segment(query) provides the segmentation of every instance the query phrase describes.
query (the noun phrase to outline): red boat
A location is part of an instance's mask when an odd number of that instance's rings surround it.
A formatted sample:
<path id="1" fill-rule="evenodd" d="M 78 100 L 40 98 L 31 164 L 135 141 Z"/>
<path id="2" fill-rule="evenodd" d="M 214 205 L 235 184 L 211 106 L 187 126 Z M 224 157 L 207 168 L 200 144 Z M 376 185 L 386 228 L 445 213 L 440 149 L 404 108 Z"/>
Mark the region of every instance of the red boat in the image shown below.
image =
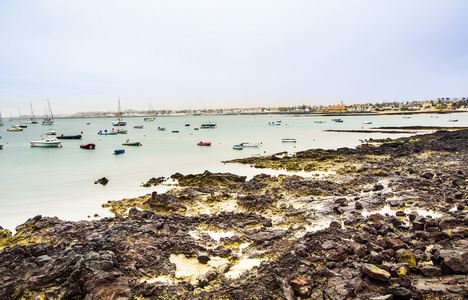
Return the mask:
<path id="1" fill-rule="evenodd" d="M 94 143 L 87 143 L 89 144 L 84 144 L 80 145 L 80 148 L 93 150 L 94 148 L 95 150 L 96 146 Z"/>
<path id="2" fill-rule="evenodd" d="M 197 143 L 198 146 L 211 146 L 211 142 L 204 142 L 200 141 L 202 142 Z"/>

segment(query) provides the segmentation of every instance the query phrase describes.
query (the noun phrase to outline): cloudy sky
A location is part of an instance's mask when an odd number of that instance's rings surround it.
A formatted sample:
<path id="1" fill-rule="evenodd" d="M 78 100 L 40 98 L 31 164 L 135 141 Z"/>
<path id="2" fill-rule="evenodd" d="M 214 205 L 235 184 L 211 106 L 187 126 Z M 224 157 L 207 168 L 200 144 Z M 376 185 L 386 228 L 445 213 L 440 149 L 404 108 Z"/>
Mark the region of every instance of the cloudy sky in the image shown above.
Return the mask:
<path id="1" fill-rule="evenodd" d="M 0 109 L 4 117 L 19 112 L 28 113 L 31 100 L 36 114 L 42 113 L 48 98 L 56 115 L 84 111 L 115 111 L 120 97 L 123 109 L 148 109 L 150 104 L 156 109 L 188 109 L 329 104 L 419 100 L 441 97 L 468 97 L 468 1 L 463 0 L 223 0 L 0 0 Z"/>

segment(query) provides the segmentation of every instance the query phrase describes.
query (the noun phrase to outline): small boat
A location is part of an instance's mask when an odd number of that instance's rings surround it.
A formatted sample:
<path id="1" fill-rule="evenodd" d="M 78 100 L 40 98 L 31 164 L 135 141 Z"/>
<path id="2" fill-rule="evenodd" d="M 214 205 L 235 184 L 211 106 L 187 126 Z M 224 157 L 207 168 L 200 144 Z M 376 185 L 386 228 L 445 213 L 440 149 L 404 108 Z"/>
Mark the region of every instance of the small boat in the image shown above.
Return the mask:
<path id="1" fill-rule="evenodd" d="M 125 150 L 123 149 L 117 149 L 119 150 L 114 150 L 114 153 L 112 154 L 116 155 L 125 153 Z"/>
<path id="2" fill-rule="evenodd" d="M 282 142 L 287 142 L 296 143 L 296 139 L 294 138 L 284 138 L 283 137 Z"/>
<path id="3" fill-rule="evenodd" d="M 45 134 L 48 135 L 56 135 L 56 130 L 52 129 L 51 129 Z"/>
<path id="4" fill-rule="evenodd" d="M 341 119 L 333 119 L 331 120 L 338 123 L 342 123 L 344 121 Z"/>
<path id="5" fill-rule="evenodd" d="M 117 134 L 128 134 L 128 130 L 120 129 L 118 129 L 117 132 Z"/>
<path id="6" fill-rule="evenodd" d="M 365 121 L 367 122 L 362 122 L 362 124 L 374 124 L 370 121 Z"/>
<path id="7" fill-rule="evenodd" d="M 90 143 L 86 144 L 82 144 L 81 143 L 80 148 L 85 149 L 87 149 L 92 150 L 96 148 L 96 145 L 93 143 Z"/>
<path id="8" fill-rule="evenodd" d="M 125 126 L 126 124 L 126 122 L 122 119 L 121 115 L 120 98 L 118 101 L 119 106 L 118 104 L 118 113 L 117 117 L 118 116 L 117 120 L 112 123 L 114 127 L 115 126 Z"/>
<path id="9" fill-rule="evenodd" d="M 449 119 L 449 122 L 458 122 L 458 119 Z"/>
<path id="10" fill-rule="evenodd" d="M 3 144 L 0 144 L 0 150 L 3 149 Z"/>
<path id="11" fill-rule="evenodd" d="M 269 125 L 272 126 L 277 125 L 281 125 L 281 122 L 269 122 Z"/>
<path id="12" fill-rule="evenodd" d="M 152 107 L 150 102 L 150 115 L 149 117 L 145 117 L 144 120 L 146 122 L 151 122 L 155 120 L 155 116 L 154 118 L 155 114 L 154 109 Z"/>
<path id="13" fill-rule="evenodd" d="M 90 125 L 92 123 L 88 122 L 87 121 L 86 125 Z"/>
<path id="14" fill-rule="evenodd" d="M 38 124 L 38 121 L 36 121 L 35 116 L 33 111 L 32 102 L 33 101 L 30 101 L 31 111 L 31 116 L 28 120 L 27 123 L 30 124 Z"/>
<path id="15" fill-rule="evenodd" d="M 412 117 L 408 116 L 403 116 L 403 119 L 410 119 Z"/>
<path id="16" fill-rule="evenodd" d="M 45 117 L 43 121 L 42 120 L 42 125 L 53 125 L 54 119 L 51 108 L 49 100 L 47 100 L 48 104 L 48 111 L 46 107 Z M 50 113 L 50 117 L 49 115 Z"/>
<path id="17" fill-rule="evenodd" d="M 211 146 L 211 142 L 205 142 L 200 141 L 200 142 L 196 144 L 199 146 Z"/>
<path id="18" fill-rule="evenodd" d="M 160 131 L 166 131 L 166 127 L 158 127 L 157 130 Z"/>
<path id="19" fill-rule="evenodd" d="M 172 133 L 179 133 L 179 131 L 177 130 L 173 130 Z"/>
<path id="20" fill-rule="evenodd" d="M 21 128 L 27 128 L 27 125 L 25 124 L 19 124 L 18 126 Z"/>
<path id="21" fill-rule="evenodd" d="M 6 130 L 10 132 L 23 131 L 23 127 L 22 129 L 19 125 L 13 125 L 8 129 Z"/>
<path id="22" fill-rule="evenodd" d="M 259 147 L 259 143 L 255 143 L 246 142 L 239 144 L 244 147 Z"/>
<path id="23" fill-rule="evenodd" d="M 99 130 L 98 135 L 115 135 L 118 133 L 115 131 L 109 131 L 109 132 L 106 130 L 105 129 L 103 133 L 103 131 L 100 131 Z"/>
<path id="24" fill-rule="evenodd" d="M 236 150 L 242 150 L 243 148 L 244 147 L 240 144 L 235 144 L 237 145 L 233 145 L 233 149 Z"/>
<path id="25" fill-rule="evenodd" d="M 206 123 L 202 123 L 200 127 L 202 129 L 212 129 L 217 128 L 217 124 L 215 123 L 210 122 Z"/>
<path id="26" fill-rule="evenodd" d="M 137 129 L 143 129 L 143 125 L 135 125 L 134 128 Z"/>
<path id="27" fill-rule="evenodd" d="M 317 120 L 315 121 L 313 122 L 315 123 L 319 123 L 317 124 L 321 123 L 325 123 L 326 122 L 321 120 Z"/>
<path id="28" fill-rule="evenodd" d="M 45 137 L 41 138 L 41 140 L 30 141 L 31 147 L 60 147 L 62 142 L 55 137 L 53 137 L 47 136 L 49 137 Z"/>
<path id="29" fill-rule="evenodd" d="M 133 146 L 140 146 L 143 145 L 139 142 L 136 142 L 128 140 L 126 142 L 122 143 L 122 145 Z"/>
<path id="30" fill-rule="evenodd" d="M 185 126 L 188 127 L 192 124 L 186 123 Z"/>
<path id="31" fill-rule="evenodd" d="M 81 139 L 82 137 L 82 135 L 81 134 L 77 135 L 67 135 L 67 136 L 62 134 L 61 136 L 57 136 L 58 139 Z"/>

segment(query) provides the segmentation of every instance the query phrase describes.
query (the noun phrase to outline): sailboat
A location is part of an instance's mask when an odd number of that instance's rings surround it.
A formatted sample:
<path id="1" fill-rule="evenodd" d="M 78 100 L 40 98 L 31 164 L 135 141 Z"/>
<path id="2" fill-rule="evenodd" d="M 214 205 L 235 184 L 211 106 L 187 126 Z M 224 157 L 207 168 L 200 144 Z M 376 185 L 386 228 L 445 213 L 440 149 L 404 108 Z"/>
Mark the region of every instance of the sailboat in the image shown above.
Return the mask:
<path id="1" fill-rule="evenodd" d="M 54 119 L 51 108 L 49 100 L 47 98 L 48 106 L 48 111 L 46 106 L 45 113 L 45 117 L 43 121 L 42 120 L 42 125 L 52 125 L 54 121 Z M 48 113 L 49 111 L 50 115 L 49 117 Z"/>
<path id="2" fill-rule="evenodd" d="M 29 124 L 38 124 L 38 121 L 35 120 L 34 112 L 33 111 L 32 102 L 30 102 L 31 110 L 31 116 L 27 122 Z"/>
<path id="3" fill-rule="evenodd" d="M 125 126 L 126 124 L 126 122 L 122 120 L 121 114 L 120 99 L 118 101 L 119 105 L 118 106 L 118 119 L 112 123 L 114 127 L 115 126 Z"/>
<path id="4" fill-rule="evenodd" d="M 144 120 L 144 121 L 148 122 L 153 121 L 155 120 L 155 116 L 154 118 L 155 113 L 150 103 L 150 111 L 151 115 L 149 117 L 145 117 Z"/>

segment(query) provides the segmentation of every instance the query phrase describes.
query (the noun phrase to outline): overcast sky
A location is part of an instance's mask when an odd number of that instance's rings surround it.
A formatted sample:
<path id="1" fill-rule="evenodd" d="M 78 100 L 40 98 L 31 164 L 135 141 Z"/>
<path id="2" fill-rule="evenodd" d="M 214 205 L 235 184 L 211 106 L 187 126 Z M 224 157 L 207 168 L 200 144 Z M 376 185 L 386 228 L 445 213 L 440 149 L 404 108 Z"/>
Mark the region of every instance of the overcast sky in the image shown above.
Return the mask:
<path id="1" fill-rule="evenodd" d="M 0 109 L 4 118 L 19 113 L 29 113 L 31 100 L 36 114 L 41 114 L 49 98 L 55 115 L 87 111 L 116 111 L 119 97 L 123 109 L 145 110 L 151 104 L 154 109 L 187 109 L 330 104 L 420 100 L 441 97 L 468 97 L 468 0 L 282 0 L 70 0 L 0 0 Z"/>

